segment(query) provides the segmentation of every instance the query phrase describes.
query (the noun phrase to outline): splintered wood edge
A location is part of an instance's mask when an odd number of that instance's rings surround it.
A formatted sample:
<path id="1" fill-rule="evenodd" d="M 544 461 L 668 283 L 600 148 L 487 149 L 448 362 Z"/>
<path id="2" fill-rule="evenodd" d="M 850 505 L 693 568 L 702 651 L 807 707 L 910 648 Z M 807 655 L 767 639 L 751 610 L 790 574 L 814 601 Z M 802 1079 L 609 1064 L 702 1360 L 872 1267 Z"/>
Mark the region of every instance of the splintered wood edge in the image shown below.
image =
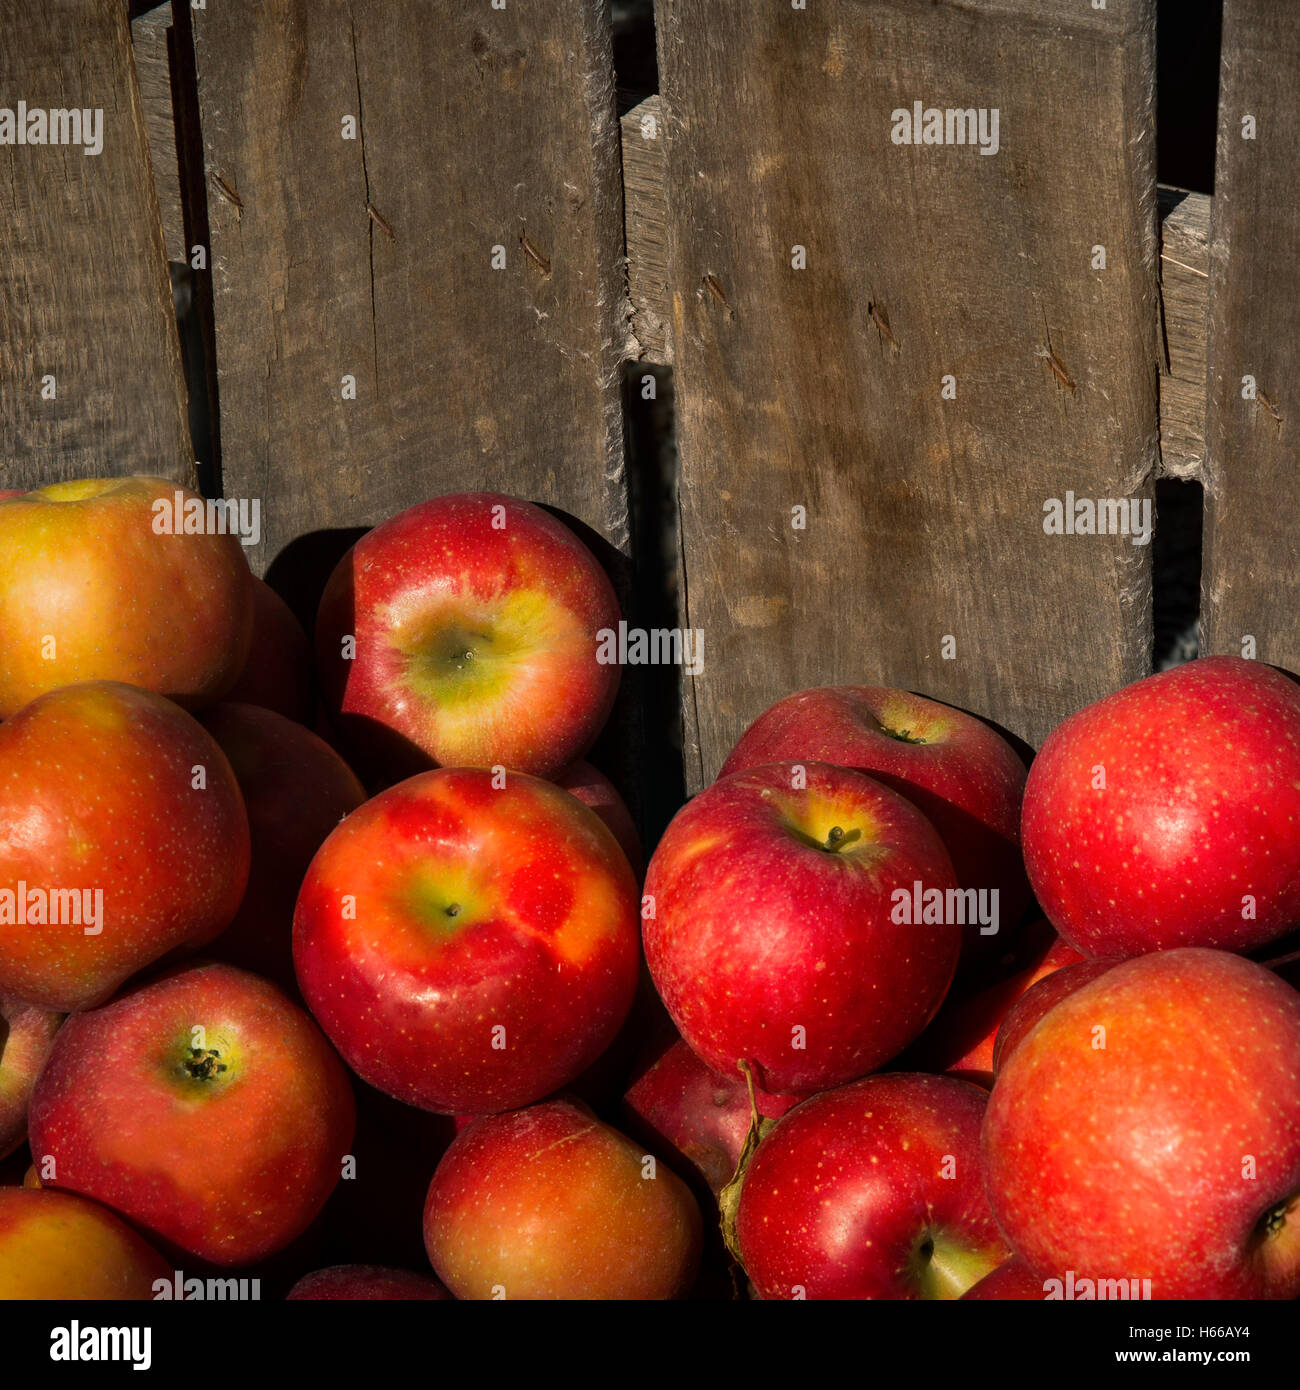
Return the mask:
<path id="1" fill-rule="evenodd" d="M 1208 241 L 1211 197 L 1161 185 L 1159 191 L 1162 318 L 1162 353 L 1160 391 L 1161 475 L 1186 480 L 1199 479 L 1205 451 L 1208 288 Z M 664 193 L 664 143 L 660 96 L 653 94 L 621 117 L 628 279 L 637 360 L 658 365 L 672 365 L 670 299 L 666 263 L 667 208 Z"/>
<path id="2" fill-rule="evenodd" d="M 162 4 L 131 21 L 132 48 L 139 85 L 153 177 L 162 221 L 165 250 L 169 262 L 186 262 L 182 193 L 176 144 L 168 38 L 172 17 L 170 4 Z"/>

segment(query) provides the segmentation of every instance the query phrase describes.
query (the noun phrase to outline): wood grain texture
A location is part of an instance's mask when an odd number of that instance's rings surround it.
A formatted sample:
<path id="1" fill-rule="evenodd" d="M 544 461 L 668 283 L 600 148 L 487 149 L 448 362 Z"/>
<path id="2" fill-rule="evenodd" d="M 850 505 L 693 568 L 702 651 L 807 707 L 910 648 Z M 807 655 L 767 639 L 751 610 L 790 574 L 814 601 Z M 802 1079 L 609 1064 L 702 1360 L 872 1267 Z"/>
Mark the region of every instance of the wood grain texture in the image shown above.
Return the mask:
<path id="1" fill-rule="evenodd" d="M 1297 455 L 1300 397 L 1295 345 L 1300 315 L 1300 172 L 1295 161 L 1300 135 L 1300 8 L 1249 0 L 1227 0 L 1223 30 L 1215 191 L 1210 248 L 1209 410 L 1202 610 L 1202 650 L 1251 655 L 1294 671 L 1300 670 L 1300 569 L 1296 565 Z M 1255 139 L 1243 139 L 1243 119 L 1254 117 Z M 1243 378 L 1254 378 L 1255 399 L 1243 398 Z M 1253 652 L 1242 645 L 1253 637 Z"/>
<path id="2" fill-rule="evenodd" d="M 667 264 L 667 209 L 664 186 L 664 141 L 662 137 L 659 96 L 650 96 L 621 117 L 622 159 L 628 279 L 634 341 L 631 348 L 638 360 L 661 365 L 672 365 L 669 327 L 670 307 Z"/>
<path id="3" fill-rule="evenodd" d="M 0 243 L 0 487 L 29 487 L 68 478 L 145 472 L 194 481 L 179 346 L 126 10 L 119 0 L 51 0 L 37 7 L 22 0 L 0 0 L 0 101 L 13 111 L 21 99 L 29 108 L 102 110 L 103 147 L 97 156 L 76 145 L 0 145 L 0 204 L 5 208 Z M 56 398 L 42 400 L 42 379 L 55 377 Z"/>
<path id="4" fill-rule="evenodd" d="M 682 475 L 681 502 L 687 621 L 706 632 L 706 668 L 686 695 L 688 777 L 695 786 L 712 776 L 735 737 L 769 702 L 796 688 L 839 681 L 906 686 L 978 711 L 1034 744 L 1064 715 L 1149 669 L 1150 551 L 1121 536 L 1045 536 L 1043 504 L 1049 497 L 1148 498 L 1158 462 L 1158 323 L 1153 104 L 1153 11 L 1147 0 L 1115 0 L 1102 12 L 1070 4 L 925 5 L 827 0 L 804 11 L 703 0 L 661 0 L 657 12 L 667 166 L 669 265 Z M 917 101 L 943 108 L 998 108 L 1001 151 L 892 143 L 892 113 Z M 794 507 L 807 507 L 807 530 L 791 529 Z M 944 376 L 956 378 L 956 400 L 940 399 Z M 807 269 L 792 269 L 794 246 L 806 246 Z M 1091 267 L 1094 245 L 1106 247 L 1106 269 Z"/>
<path id="5" fill-rule="evenodd" d="M 617 124 L 607 18 L 598 0 L 556 5 L 512 4 L 504 11 L 441 0 L 394 0 L 381 8 L 324 0 L 224 0 L 192 15 L 211 233 L 223 475 L 226 495 L 264 498 L 265 536 L 255 562 L 264 567 L 297 538 L 323 529 L 368 526 L 425 497 L 459 489 L 495 489 L 521 495 L 575 515 L 625 557 L 629 535 L 619 377 L 628 342 Z M 357 399 L 342 399 L 344 376 L 355 378 Z M 343 139 L 345 117 L 357 120 L 357 139 Z M 497 246 L 504 248 L 505 269 L 491 268 Z"/>
<path id="6" fill-rule="evenodd" d="M 1161 253 L 1161 308 L 1165 350 L 1160 381 L 1161 474 L 1185 480 L 1200 478 L 1205 452 L 1208 313 L 1210 197 L 1161 186 L 1159 190 Z"/>
<path id="7" fill-rule="evenodd" d="M 1199 479 L 1205 446 L 1210 196 L 1158 184 L 1161 318 L 1164 346 L 1160 385 L 1160 423 L 1161 475 L 1186 480 Z M 667 272 L 663 142 L 643 139 L 645 117 L 653 117 L 657 131 L 661 107 L 658 94 L 646 99 L 622 117 L 625 213 L 629 284 L 637 360 L 671 366 L 671 300 Z"/>
<path id="8" fill-rule="evenodd" d="M 131 25 L 133 49 L 157 198 L 161 216 L 167 259 L 174 262 L 187 262 L 180 178 L 177 155 L 168 36 L 171 25 L 171 5 L 164 4 L 133 19 Z"/>

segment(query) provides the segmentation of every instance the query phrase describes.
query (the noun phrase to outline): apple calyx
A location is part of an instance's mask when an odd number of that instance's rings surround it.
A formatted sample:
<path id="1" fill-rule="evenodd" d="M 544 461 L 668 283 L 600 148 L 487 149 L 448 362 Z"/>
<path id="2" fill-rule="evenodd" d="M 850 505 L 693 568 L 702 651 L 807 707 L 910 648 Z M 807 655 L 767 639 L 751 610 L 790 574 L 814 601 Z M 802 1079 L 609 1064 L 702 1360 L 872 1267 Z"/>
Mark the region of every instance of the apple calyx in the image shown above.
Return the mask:
<path id="1" fill-rule="evenodd" d="M 208 1081 L 214 1079 L 218 1074 L 227 1071 L 227 1065 L 220 1061 L 220 1054 L 214 1049 L 192 1048 L 190 1057 L 184 1061 L 184 1068 L 191 1078 L 200 1081 Z"/>
<path id="2" fill-rule="evenodd" d="M 743 1058 L 738 1060 L 737 1067 L 745 1077 L 750 1107 L 750 1120 L 734 1173 L 719 1193 L 720 1223 L 724 1244 L 733 1263 L 732 1276 L 739 1294 L 739 1285 L 736 1276 L 743 1268 L 736 1232 L 736 1221 L 745 1172 L 761 1140 L 777 1121 L 773 1118 L 761 1116 L 757 1108 L 753 1075 L 751 1065 Z"/>

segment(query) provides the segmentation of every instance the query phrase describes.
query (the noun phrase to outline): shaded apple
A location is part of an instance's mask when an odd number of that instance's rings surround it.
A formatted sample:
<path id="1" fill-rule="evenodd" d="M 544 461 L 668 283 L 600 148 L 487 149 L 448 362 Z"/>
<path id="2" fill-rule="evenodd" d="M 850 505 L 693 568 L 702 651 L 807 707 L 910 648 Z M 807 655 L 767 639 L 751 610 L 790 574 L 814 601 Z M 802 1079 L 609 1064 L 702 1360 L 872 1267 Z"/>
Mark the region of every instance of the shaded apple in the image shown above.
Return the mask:
<path id="1" fill-rule="evenodd" d="M 445 495 L 409 508 L 369 532 L 344 556 L 325 587 L 316 624 L 316 655 L 323 693 L 334 726 L 368 783 L 380 773 L 392 780 L 434 766 L 503 766 L 548 778 L 587 752 L 611 710 L 621 668 L 599 659 L 600 633 L 616 632 L 621 618 L 612 586 L 594 556 L 568 528 L 542 509 L 519 499 L 487 492 Z"/>
<path id="2" fill-rule="evenodd" d="M 894 1057 L 919 1034 L 938 1008 L 954 974 L 962 931 L 948 910 L 956 883 L 947 853 L 933 827 L 910 802 L 863 774 L 825 764 L 772 764 L 724 777 L 693 799 L 671 822 L 649 864 L 642 915 L 646 957 L 657 988 L 685 1042 L 714 1070 L 730 1074 L 742 1058 L 752 1067 L 756 1085 L 772 1093 L 806 1093 L 861 1076 Z"/>
<path id="3" fill-rule="evenodd" d="M 209 955 L 266 976 L 292 994 L 298 992 L 292 957 L 292 922 L 297 895 L 314 854 L 342 819 L 365 801 L 365 790 L 340 756 L 312 731 L 267 708 L 224 702 L 206 711 L 200 719 L 227 757 L 238 782 L 249 821 L 251 856 L 247 890 L 231 923 L 209 949 Z"/>
<path id="4" fill-rule="evenodd" d="M 1071 716 L 1048 736 L 1031 769 L 1025 795 L 1022 833 L 1030 880 L 1046 914 L 1066 940 L 1087 956 L 1128 956 L 1182 945 L 1249 951 L 1287 933 L 1300 914 L 1300 687 L 1266 665 L 1234 657 L 1205 657 L 1136 682 Z"/>
<path id="5" fill-rule="evenodd" d="M 872 686 L 834 686 L 799 691 L 776 702 L 751 724 L 724 762 L 720 776 L 770 762 L 824 762 L 864 772 L 906 797 L 931 820 L 948 850 L 960 886 L 997 893 L 998 931 L 982 932 L 978 921 L 965 925 L 962 963 L 988 958 L 1016 927 L 1030 899 L 1020 848 L 1020 813 L 1026 774 L 1024 763 L 1009 743 L 984 722 L 960 710 L 906 691 Z"/>
<path id="6" fill-rule="evenodd" d="M 429 1258 L 443 1283 L 460 1299 L 667 1299 L 689 1293 L 698 1264 L 701 1228 L 699 1207 L 681 1179 L 579 1103 L 561 1099 L 510 1113 L 479 1118 L 456 1138 L 433 1176 L 425 1208 L 424 1231 Z"/>
<path id="7" fill-rule="evenodd" d="M 625 1127 L 632 1136 L 653 1145 L 689 1179 L 694 1178 L 715 1197 L 735 1173 L 750 1126 L 751 1110 L 747 1087 L 742 1074 L 728 1076 L 712 1071 L 679 1039 L 637 1077 L 624 1098 Z M 776 1119 L 798 1102 L 799 1097 L 772 1095 L 756 1090 L 755 1101 L 760 1115 Z"/>
<path id="8" fill-rule="evenodd" d="M 60 1012 L 90 1008 L 108 998 L 130 976 L 178 947 L 206 945 L 231 921 L 245 890 L 249 864 L 249 827 L 235 776 L 219 746 L 194 718 L 163 697 L 118 683 L 95 682 L 62 688 L 38 698 L 0 726 L 0 991 Z"/>
<path id="9" fill-rule="evenodd" d="M 613 833 L 639 881 L 644 874 L 644 860 L 639 836 L 633 819 L 622 797 L 609 779 L 589 763 L 579 760 L 571 765 L 553 779 L 555 783 L 574 795 L 595 812 Z"/>
<path id="10" fill-rule="evenodd" d="M 997 1230 L 985 1196 L 979 1149 L 980 1126 L 987 1098 L 981 1089 L 951 1078 L 896 1072 L 868 1078 L 808 1099 L 779 1120 L 760 1142 L 743 1175 L 736 1220 L 736 1240 L 746 1273 L 763 1299 L 955 1299 L 1012 1254 Z"/>
<path id="11" fill-rule="evenodd" d="M 311 720 L 313 700 L 313 659 L 311 645 L 301 625 L 283 598 L 263 580 L 253 576 L 252 633 L 249 654 L 241 673 L 223 697 L 228 702 L 254 705 L 272 710 L 298 723 L 307 724 Z"/>
<path id="12" fill-rule="evenodd" d="M 626 858 L 602 821 L 576 798 L 547 782 L 518 773 L 499 777 L 485 769 L 441 769 L 414 777 L 367 802 L 330 835 L 311 865 L 299 897 L 294 924 L 294 958 L 304 999 L 354 1070 L 368 1082 L 403 1102 L 450 1114 L 503 1110 L 535 1101 L 573 1080 L 612 1042 L 631 1005 L 638 977 L 637 886 Z"/>
<path id="13" fill-rule="evenodd" d="M 195 708 L 222 696 L 247 661 L 253 621 L 253 585 L 240 542 L 234 535 L 159 533 L 180 496 L 183 506 L 202 503 L 197 495 L 161 478 L 131 477 L 62 481 L 0 502 L 0 718 L 6 719 L 40 694 L 73 683 L 106 680 L 140 686 Z"/>
<path id="14" fill-rule="evenodd" d="M 954 989 L 928 1027 L 901 1061 L 910 1069 L 945 1073 L 987 1088 L 993 1085 L 995 1040 L 1004 1017 L 1022 995 L 1041 980 L 1068 965 L 1082 961 L 1083 957 L 1060 939 L 1045 920 L 1029 925 L 1009 962 L 1011 968 L 979 981 L 981 986 L 959 996 Z"/>
<path id="15" fill-rule="evenodd" d="M 46 1189 L 0 1188 L 0 1300 L 152 1300 L 155 1280 L 171 1281 L 174 1273 L 165 1258 L 110 1211 L 82 1197 Z"/>
<path id="16" fill-rule="evenodd" d="M 1051 975 L 1041 978 L 1018 999 L 1007 1013 L 998 1028 L 993 1051 L 993 1069 L 996 1074 L 1026 1035 L 1055 1005 L 1081 987 L 1104 974 L 1121 959 L 1112 957 L 1077 962 L 1065 965 Z"/>
<path id="17" fill-rule="evenodd" d="M 26 1140 L 28 1107 L 32 1090 L 52 1046 L 54 1037 L 63 1019 L 62 1014 L 25 1003 L 11 996 L 0 995 L 0 1159 L 7 1158 Z"/>
<path id="18" fill-rule="evenodd" d="M 1300 1293 L 1300 994 L 1262 966 L 1226 952 L 1187 948 L 1124 960 L 1056 1005 L 1004 1060 L 990 1099 L 982 1137 L 988 1193 L 999 1224 L 1021 1258 L 1041 1279 L 1149 1279 L 1155 1299 L 1293 1299 Z"/>
<path id="19" fill-rule="evenodd" d="M 174 971 L 135 987 L 100 1009 L 76 1015 L 65 1022 L 35 1089 L 30 1110 L 30 1143 L 47 1188 L 71 1190 L 106 1204 L 183 1254 L 224 1266 L 249 1264 L 282 1248 L 308 1228 L 339 1178 L 353 1135 L 354 1105 L 345 1071 L 312 1021 L 268 982 L 224 964 L 205 964 Z"/>
<path id="20" fill-rule="evenodd" d="M 286 1295 L 286 1301 L 361 1300 L 435 1301 L 448 1300 L 451 1296 L 444 1286 L 430 1276 L 409 1270 L 370 1265 L 344 1265 L 326 1268 L 304 1275 Z"/>

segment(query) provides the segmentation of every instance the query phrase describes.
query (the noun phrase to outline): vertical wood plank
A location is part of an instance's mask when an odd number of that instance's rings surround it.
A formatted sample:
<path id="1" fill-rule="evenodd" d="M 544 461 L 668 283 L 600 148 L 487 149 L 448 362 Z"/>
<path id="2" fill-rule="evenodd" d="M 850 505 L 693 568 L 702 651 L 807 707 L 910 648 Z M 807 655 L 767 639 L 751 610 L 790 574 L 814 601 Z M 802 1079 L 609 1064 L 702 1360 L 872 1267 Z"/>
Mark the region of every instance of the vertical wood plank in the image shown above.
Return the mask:
<path id="1" fill-rule="evenodd" d="M 1296 671 L 1300 670 L 1300 574 L 1295 563 L 1295 520 L 1300 491 L 1296 473 L 1300 386 L 1295 357 L 1296 328 L 1300 321 L 1300 177 L 1295 160 L 1300 143 L 1300 10 L 1259 0 L 1228 0 L 1224 13 L 1215 191 L 1211 215 L 1208 444 L 1201 642 L 1207 652 L 1245 654 Z M 1253 138 L 1243 138 L 1248 118 L 1254 122 Z M 1253 380 L 1253 396 L 1244 393 L 1247 377 Z"/>
<path id="2" fill-rule="evenodd" d="M 625 559 L 629 534 L 619 380 L 628 342 L 618 138 L 607 15 L 599 0 L 561 5 L 519 2 L 502 9 L 443 0 L 395 0 L 380 7 L 335 0 L 224 0 L 192 15 L 210 220 L 223 475 L 226 495 L 264 498 L 263 568 L 307 532 L 369 525 L 427 496 L 458 489 L 500 489 L 557 507 L 586 524 Z M 356 400 L 344 399 L 344 377 L 355 380 Z"/>
<path id="3" fill-rule="evenodd" d="M 183 207 L 176 140 L 169 48 L 172 14 L 170 5 L 163 4 L 131 20 L 133 52 L 156 191 L 161 216 L 167 260 L 175 262 L 186 262 Z"/>
<path id="4" fill-rule="evenodd" d="M 1153 7 L 1149 0 L 1114 0 L 1101 12 L 1068 0 L 908 6 L 888 0 L 829 0 L 810 6 L 660 0 L 657 11 L 667 153 L 668 253 L 682 474 L 681 506 L 689 624 L 705 630 L 707 668 L 686 696 L 692 782 L 707 781 L 744 725 L 772 700 L 800 686 L 844 682 L 904 685 L 976 710 L 1036 744 L 1063 715 L 1146 671 L 1150 657 L 1150 551 L 1121 536 L 1045 535 L 1043 504 L 1048 498 L 1146 499 L 1157 463 L 1157 274 L 1153 121 Z M 894 144 L 894 111 L 923 106 L 999 110 L 1000 150 L 987 157 L 971 146 Z M 792 268 L 795 247 L 806 247 L 806 270 Z M 944 377 L 955 379 L 956 399 L 941 399 Z M 795 507 L 806 507 L 806 530 L 794 530 Z M 1105 270 L 1093 266 L 1096 245 L 1105 246 Z"/>
<path id="5" fill-rule="evenodd" d="M 76 145 L 0 143 L 0 487 L 28 487 L 80 476 L 154 473 L 193 483 L 179 345 L 125 4 L 118 0 L 50 0 L 38 6 L 23 0 L 0 0 L 0 101 L 13 113 L 21 100 L 28 108 L 102 111 L 102 150 L 97 156 Z M 54 377 L 54 399 L 43 396 L 45 378 Z"/>

